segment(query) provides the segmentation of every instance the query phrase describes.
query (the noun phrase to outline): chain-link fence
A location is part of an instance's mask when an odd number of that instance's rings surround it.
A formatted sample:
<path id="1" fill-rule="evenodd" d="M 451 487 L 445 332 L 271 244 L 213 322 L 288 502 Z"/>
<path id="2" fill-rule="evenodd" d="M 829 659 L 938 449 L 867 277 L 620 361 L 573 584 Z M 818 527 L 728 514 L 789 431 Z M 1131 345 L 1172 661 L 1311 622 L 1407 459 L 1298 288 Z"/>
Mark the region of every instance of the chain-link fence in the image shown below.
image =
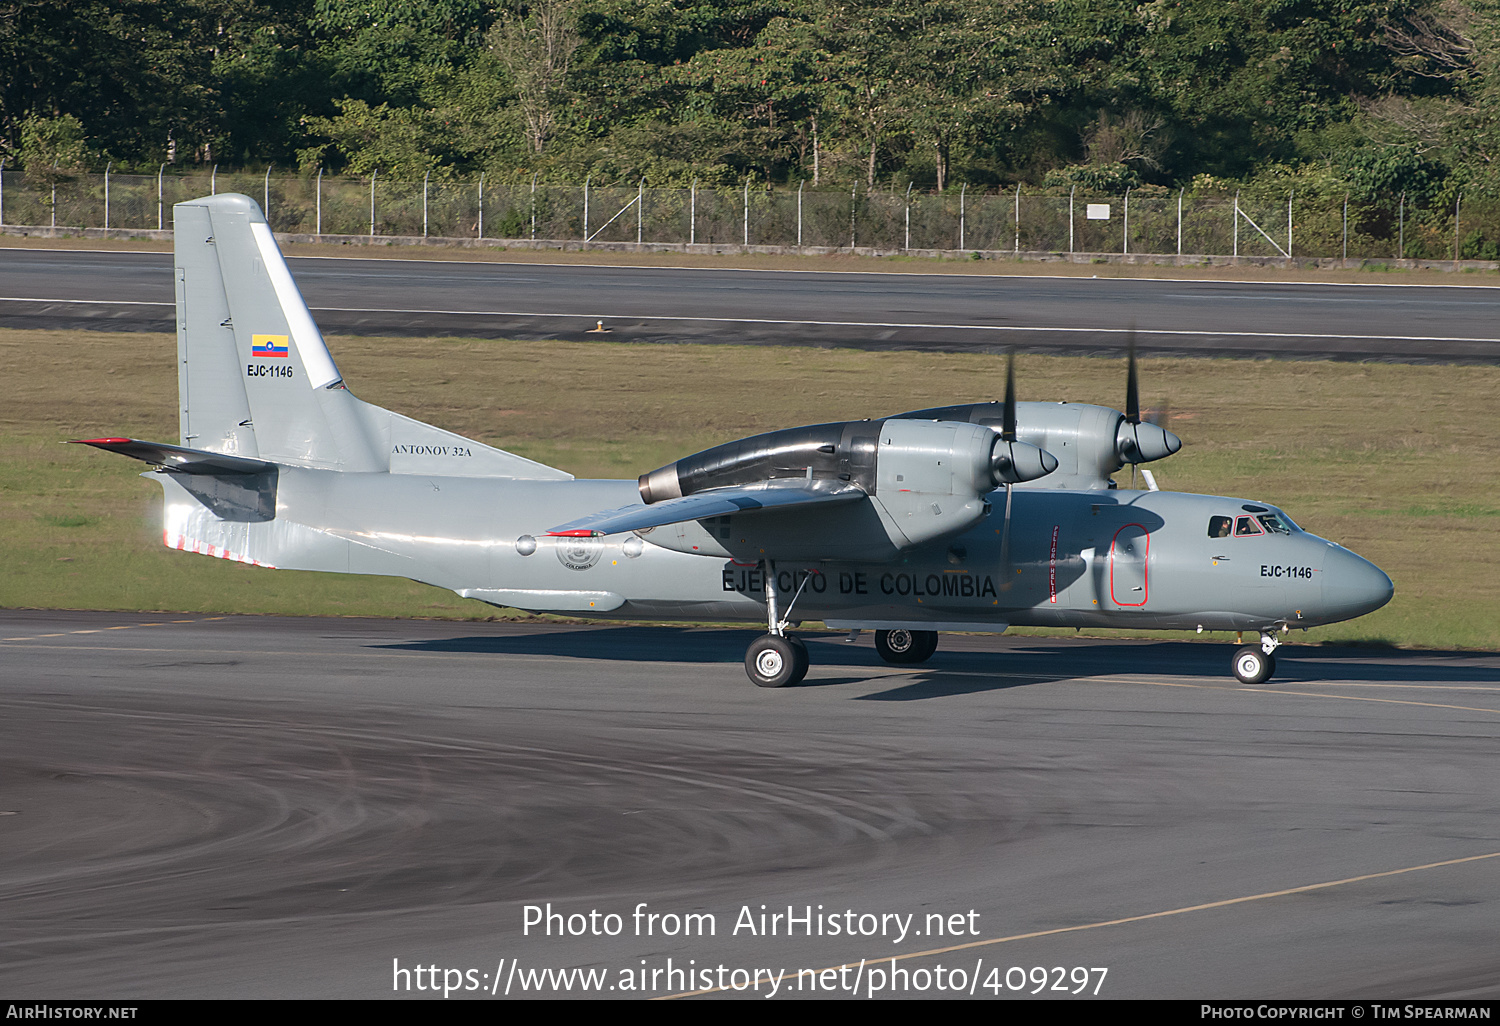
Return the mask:
<path id="1" fill-rule="evenodd" d="M 741 186 L 737 188 L 661 188 L 510 182 L 401 181 L 285 173 L 212 171 L 150 175 L 57 173 L 40 180 L 0 167 L 0 225 L 57 229 L 170 229 L 173 203 L 215 192 L 243 192 L 262 205 L 274 230 L 291 234 L 624 243 L 735 245 L 876 251 L 1168 255 L 1230 257 L 1468 260 L 1500 260 L 1500 199 L 1477 195 L 1457 197 L 1451 206 L 1425 206 L 1400 195 L 1355 202 L 1345 195 L 1273 196 L 1153 190 L 1117 196 L 1028 192 L 1023 188 L 978 190 L 962 185 L 936 194 L 894 189 Z"/>

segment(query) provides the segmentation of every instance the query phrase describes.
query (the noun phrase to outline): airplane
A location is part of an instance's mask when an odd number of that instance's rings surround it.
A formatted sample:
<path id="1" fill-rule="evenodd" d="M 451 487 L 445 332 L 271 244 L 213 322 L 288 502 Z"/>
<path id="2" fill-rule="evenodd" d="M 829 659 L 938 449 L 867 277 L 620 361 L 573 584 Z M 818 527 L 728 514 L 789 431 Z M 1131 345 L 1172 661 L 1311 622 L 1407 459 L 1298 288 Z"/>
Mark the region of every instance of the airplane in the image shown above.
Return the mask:
<path id="1" fill-rule="evenodd" d="M 174 206 L 180 433 L 177 445 L 110 436 L 76 441 L 144 461 L 164 493 L 163 540 L 166 547 L 268 567 L 405 577 L 500 607 L 602 619 L 765 622 L 767 630 L 747 647 L 745 671 L 759 687 L 792 686 L 808 673 L 808 648 L 792 631 L 808 620 L 851 634 L 872 630 L 878 655 L 892 665 L 917 665 L 935 654 L 939 632 L 1003 632 L 1011 626 L 1257 632 L 1261 640 L 1235 650 L 1231 671 L 1244 685 L 1265 683 L 1275 671 L 1275 652 L 1287 631 L 1351 619 L 1382 607 L 1394 594 L 1390 577 L 1352 551 L 1302 530 L 1282 509 L 1264 501 L 1166 491 L 1117 487 L 1113 473 L 1175 454 L 1181 438 L 1141 415 L 1133 345 L 1124 411 L 1080 403 L 1016 402 L 1013 361 L 1003 401 L 943 406 L 873 419 L 783 429 L 721 444 L 630 480 L 587 480 L 361 401 L 347 389 L 258 206 L 243 194 L 217 194 Z"/>

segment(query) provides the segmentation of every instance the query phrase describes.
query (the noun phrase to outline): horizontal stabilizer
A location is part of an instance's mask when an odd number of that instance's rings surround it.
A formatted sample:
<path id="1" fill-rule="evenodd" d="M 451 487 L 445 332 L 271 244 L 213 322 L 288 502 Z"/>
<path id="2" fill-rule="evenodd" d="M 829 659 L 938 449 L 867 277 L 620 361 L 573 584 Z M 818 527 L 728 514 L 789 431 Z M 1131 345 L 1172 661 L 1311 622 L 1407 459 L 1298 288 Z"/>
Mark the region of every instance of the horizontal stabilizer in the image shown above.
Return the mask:
<path id="1" fill-rule="evenodd" d="M 556 536 L 577 537 L 600 536 L 641 530 L 724 515 L 752 513 L 759 511 L 847 503 L 866 498 L 863 490 L 847 488 L 837 492 L 802 487 L 720 487 L 648 506 L 638 503 L 589 515 L 552 529 L 546 533 Z"/>
<path id="2" fill-rule="evenodd" d="M 126 438 L 100 438 L 94 439 L 71 440 L 71 444 L 84 444 L 123 455 L 181 473 L 222 475 L 229 474 L 259 474 L 275 468 L 275 464 L 261 460 L 229 455 L 163 443 L 150 442 Z"/>

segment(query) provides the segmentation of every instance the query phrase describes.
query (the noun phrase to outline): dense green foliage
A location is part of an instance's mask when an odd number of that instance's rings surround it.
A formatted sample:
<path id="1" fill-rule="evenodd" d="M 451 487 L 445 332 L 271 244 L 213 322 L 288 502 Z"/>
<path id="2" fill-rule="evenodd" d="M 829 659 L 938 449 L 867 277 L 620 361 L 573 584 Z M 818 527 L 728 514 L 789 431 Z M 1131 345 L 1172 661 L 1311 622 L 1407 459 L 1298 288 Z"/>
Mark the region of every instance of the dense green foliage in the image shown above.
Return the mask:
<path id="1" fill-rule="evenodd" d="M 550 0 L 510 4 L 474 0 L 0 0 L 0 156 L 36 175 L 103 166 L 153 168 L 161 161 L 313 168 L 405 178 L 489 175 L 664 184 L 704 181 L 914 182 L 920 187 L 1013 182 L 1112 189 L 1224 179 L 1276 190 L 1353 191 L 1358 199 L 1403 192 L 1426 204 L 1449 202 L 1457 190 L 1490 191 L 1500 150 L 1500 0 L 679 0 Z"/>

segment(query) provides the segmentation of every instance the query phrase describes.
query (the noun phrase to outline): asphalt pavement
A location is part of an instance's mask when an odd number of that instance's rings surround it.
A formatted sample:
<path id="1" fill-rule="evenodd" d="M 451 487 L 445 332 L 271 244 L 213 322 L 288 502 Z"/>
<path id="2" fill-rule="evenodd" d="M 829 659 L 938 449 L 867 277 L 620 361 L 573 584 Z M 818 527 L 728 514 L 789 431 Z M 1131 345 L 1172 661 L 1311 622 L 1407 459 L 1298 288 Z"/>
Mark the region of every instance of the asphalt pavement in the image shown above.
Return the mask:
<path id="1" fill-rule="evenodd" d="M 766 692 L 748 684 L 740 665 L 749 630 L 0 611 L 0 909 L 0 982 L 10 998 L 435 996 L 657 996 L 777 996 L 1055 997 L 1491 999 L 1500 996 L 1495 934 L 1500 895 L 1499 656 L 1284 646 L 1271 684 L 1242 688 L 1227 674 L 1231 645 L 946 636 L 931 664 L 885 667 L 867 643 L 809 634 L 814 668 L 804 686 Z"/>
<path id="2" fill-rule="evenodd" d="M 589 339 L 601 320 L 613 341 L 803 345 L 956 351 L 1027 351 L 1092 355 L 1119 354 L 1134 331 L 1142 351 L 1170 355 L 1475 363 L 1500 361 L 1500 288 L 1473 285 L 1313 284 L 1022 275 L 776 271 L 415 260 L 298 257 L 288 261 L 320 327 L 332 334 Z M 173 331 L 171 258 L 169 254 L 0 249 L 0 327 Z"/>

